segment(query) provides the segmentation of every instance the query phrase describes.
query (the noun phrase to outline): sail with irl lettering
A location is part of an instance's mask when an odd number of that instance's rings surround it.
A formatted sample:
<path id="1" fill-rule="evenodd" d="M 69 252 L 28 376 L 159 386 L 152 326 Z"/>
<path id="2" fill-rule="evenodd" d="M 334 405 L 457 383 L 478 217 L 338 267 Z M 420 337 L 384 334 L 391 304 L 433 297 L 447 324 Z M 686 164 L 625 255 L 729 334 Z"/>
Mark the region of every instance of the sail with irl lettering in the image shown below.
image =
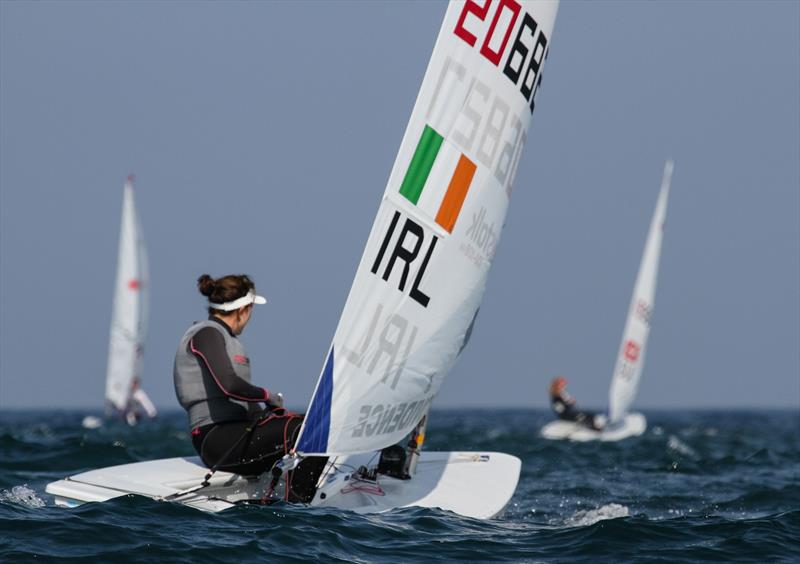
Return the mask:
<path id="1" fill-rule="evenodd" d="M 297 447 L 299 454 L 345 454 L 376 450 L 395 443 L 411 432 L 428 410 L 443 381 L 469 339 L 504 222 L 542 76 L 557 7 L 555 2 L 487 2 L 482 6 L 472 2 L 450 4 L 354 280 L 319 379 Z"/>

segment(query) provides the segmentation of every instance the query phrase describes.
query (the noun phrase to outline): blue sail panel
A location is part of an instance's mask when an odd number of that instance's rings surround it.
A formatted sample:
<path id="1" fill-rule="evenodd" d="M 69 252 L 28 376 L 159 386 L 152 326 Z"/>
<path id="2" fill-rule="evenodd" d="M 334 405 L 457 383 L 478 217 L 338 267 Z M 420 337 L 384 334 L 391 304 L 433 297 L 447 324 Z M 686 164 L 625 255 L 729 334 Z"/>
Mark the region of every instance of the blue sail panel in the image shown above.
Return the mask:
<path id="1" fill-rule="evenodd" d="M 302 453 L 324 453 L 327 449 L 329 432 L 331 399 L 333 383 L 334 352 L 332 347 L 310 408 L 306 416 L 304 429 L 296 447 L 296 451 Z"/>

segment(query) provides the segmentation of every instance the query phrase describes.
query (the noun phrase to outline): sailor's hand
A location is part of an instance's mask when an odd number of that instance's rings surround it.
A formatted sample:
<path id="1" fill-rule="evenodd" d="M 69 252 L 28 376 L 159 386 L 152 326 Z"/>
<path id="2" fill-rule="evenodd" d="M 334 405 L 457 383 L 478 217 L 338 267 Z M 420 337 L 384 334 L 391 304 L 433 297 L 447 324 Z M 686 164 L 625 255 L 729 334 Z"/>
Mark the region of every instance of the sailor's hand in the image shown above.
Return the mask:
<path id="1" fill-rule="evenodd" d="M 266 404 L 271 409 L 283 408 L 284 404 L 284 399 L 282 393 L 278 393 L 274 394 L 271 394 Z"/>

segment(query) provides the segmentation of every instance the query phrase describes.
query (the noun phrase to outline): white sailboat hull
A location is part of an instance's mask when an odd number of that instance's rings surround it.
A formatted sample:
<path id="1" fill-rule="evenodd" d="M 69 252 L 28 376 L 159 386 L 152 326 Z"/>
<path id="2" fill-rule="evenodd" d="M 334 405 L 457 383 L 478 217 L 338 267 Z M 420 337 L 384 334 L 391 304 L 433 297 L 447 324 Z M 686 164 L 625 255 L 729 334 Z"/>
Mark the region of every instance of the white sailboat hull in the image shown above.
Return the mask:
<path id="1" fill-rule="evenodd" d="M 381 475 L 374 481 L 360 480 L 352 475 L 352 470 L 377 459 L 377 453 L 370 453 L 340 457 L 317 491 L 311 506 L 338 508 L 361 513 L 375 513 L 411 506 L 445 509 L 471 518 L 493 518 L 501 513 L 513 495 L 519 478 L 521 461 L 514 456 L 492 452 L 423 452 L 413 479 L 403 480 Z M 164 459 L 120 465 L 86 472 L 48 484 L 45 491 L 54 496 L 57 505 L 72 507 L 88 502 L 99 502 L 131 494 L 160 499 L 199 485 L 208 471 L 197 457 Z M 176 502 L 205 511 L 215 512 L 230 508 L 238 502 L 260 499 L 268 489 L 270 477 L 267 473 L 258 480 L 250 480 L 230 473 L 218 472 L 211 478 L 209 487 L 176 499 Z"/>
<path id="2" fill-rule="evenodd" d="M 610 425 L 601 431 L 597 431 L 577 422 L 562 420 L 555 420 L 542 427 L 539 434 L 544 438 L 554 440 L 569 440 L 579 442 L 597 441 L 612 442 L 643 434 L 647 427 L 646 418 L 640 413 L 627 413 L 623 420 L 618 423 Z"/>

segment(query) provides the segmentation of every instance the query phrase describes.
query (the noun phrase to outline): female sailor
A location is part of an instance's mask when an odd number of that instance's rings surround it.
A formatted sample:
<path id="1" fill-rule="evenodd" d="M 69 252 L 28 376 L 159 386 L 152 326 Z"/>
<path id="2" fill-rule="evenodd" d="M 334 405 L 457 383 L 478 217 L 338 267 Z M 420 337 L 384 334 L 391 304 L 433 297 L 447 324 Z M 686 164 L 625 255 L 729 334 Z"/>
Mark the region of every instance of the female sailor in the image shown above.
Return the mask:
<path id="1" fill-rule="evenodd" d="M 605 427 L 605 416 L 579 410 L 577 408 L 576 400 L 569 395 L 566 390 L 567 381 L 564 377 L 560 376 L 553 379 L 549 389 L 550 393 L 551 407 L 558 417 L 563 420 L 574 421 L 595 430 L 600 431 Z"/>
<path id="2" fill-rule="evenodd" d="M 251 383 L 250 359 L 238 337 L 251 319 L 254 304 L 266 304 L 266 299 L 256 293 L 254 283 L 247 275 L 227 275 L 216 280 L 204 273 L 198 280 L 198 289 L 208 300 L 208 320 L 193 323 L 182 337 L 175 357 L 174 381 L 177 398 L 188 414 L 193 445 L 207 467 L 248 476 L 256 476 L 268 471 L 292 448 L 303 419 L 301 415 L 283 409 L 283 396 Z M 287 481 L 291 485 L 285 489 L 288 502 L 311 502 L 316 488 L 316 482 L 325 464 L 325 458 L 307 458 L 297 467 Z"/>

